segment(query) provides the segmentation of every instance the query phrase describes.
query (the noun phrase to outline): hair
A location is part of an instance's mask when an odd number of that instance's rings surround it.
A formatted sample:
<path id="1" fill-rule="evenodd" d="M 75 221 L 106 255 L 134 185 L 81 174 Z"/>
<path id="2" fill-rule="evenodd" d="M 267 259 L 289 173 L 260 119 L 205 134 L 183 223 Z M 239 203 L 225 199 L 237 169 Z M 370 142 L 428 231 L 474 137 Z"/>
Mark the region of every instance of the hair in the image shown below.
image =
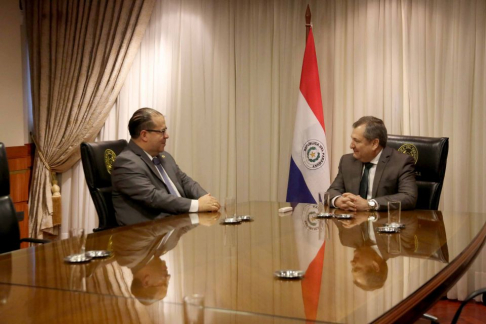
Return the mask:
<path id="1" fill-rule="evenodd" d="M 387 130 L 382 120 L 378 118 L 371 116 L 363 116 L 357 121 L 353 124 L 353 128 L 356 128 L 362 125 L 366 125 L 366 127 L 363 135 L 369 142 L 377 138 L 379 139 L 379 145 L 384 148 L 387 142 Z"/>
<path id="2" fill-rule="evenodd" d="M 356 286 L 366 291 L 372 291 L 381 288 L 384 284 L 387 278 L 388 272 L 388 267 L 386 261 L 380 258 L 382 260 L 374 260 L 379 264 L 379 269 L 378 273 L 373 267 L 368 267 L 363 271 L 363 275 L 366 279 L 365 278 L 365 283 L 361 283 L 355 280 L 353 281 Z"/>
<path id="3" fill-rule="evenodd" d="M 163 114 L 156 110 L 151 108 L 139 108 L 133 115 L 130 119 L 128 126 L 129 131 L 130 135 L 133 139 L 137 139 L 140 135 L 141 131 L 155 127 L 153 120 L 153 116 L 163 116 Z"/>

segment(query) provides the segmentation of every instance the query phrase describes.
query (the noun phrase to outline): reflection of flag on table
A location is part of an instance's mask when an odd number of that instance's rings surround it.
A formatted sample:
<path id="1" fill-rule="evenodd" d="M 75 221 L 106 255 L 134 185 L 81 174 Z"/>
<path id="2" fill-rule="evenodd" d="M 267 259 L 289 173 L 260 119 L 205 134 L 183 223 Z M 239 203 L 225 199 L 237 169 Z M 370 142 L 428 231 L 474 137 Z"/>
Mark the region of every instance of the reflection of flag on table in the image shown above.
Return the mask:
<path id="1" fill-rule="evenodd" d="M 287 202 L 316 203 L 319 191 L 326 191 L 330 184 L 329 161 L 327 150 L 325 128 L 316 54 L 312 28 L 310 29 L 304 56 L 296 115 L 287 193 Z"/>
<path id="2" fill-rule="evenodd" d="M 306 319 L 310 321 L 316 320 L 319 301 L 325 250 L 325 228 L 320 228 L 321 222 L 313 218 L 317 213 L 316 205 L 312 204 L 298 204 L 294 209 L 292 216 L 294 225 L 296 243 L 300 269 L 305 270 L 305 275 L 302 281 L 302 295 Z"/>

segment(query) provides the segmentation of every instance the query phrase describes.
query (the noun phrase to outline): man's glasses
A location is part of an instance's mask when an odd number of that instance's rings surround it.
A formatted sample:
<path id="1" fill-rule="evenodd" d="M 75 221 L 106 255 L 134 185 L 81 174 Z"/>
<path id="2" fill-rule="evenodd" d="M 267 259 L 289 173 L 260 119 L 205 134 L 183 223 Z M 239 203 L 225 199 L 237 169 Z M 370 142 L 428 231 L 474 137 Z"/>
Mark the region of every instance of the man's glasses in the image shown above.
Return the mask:
<path id="1" fill-rule="evenodd" d="M 165 135 L 167 130 L 167 128 L 160 130 L 152 130 L 148 129 L 145 131 L 149 132 L 153 132 L 162 133 L 160 134 Z"/>

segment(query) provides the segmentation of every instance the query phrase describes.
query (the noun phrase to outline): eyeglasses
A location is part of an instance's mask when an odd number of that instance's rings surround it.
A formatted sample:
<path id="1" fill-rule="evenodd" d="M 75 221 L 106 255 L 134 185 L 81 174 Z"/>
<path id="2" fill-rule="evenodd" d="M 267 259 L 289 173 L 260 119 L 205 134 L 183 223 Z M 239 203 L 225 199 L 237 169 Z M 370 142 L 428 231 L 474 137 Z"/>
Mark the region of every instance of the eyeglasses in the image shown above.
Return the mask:
<path id="1" fill-rule="evenodd" d="M 163 135 L 165 135 L 167 130 L 167 128 L 160 130 L 152 130 L 148 129 L 144 131 L 150 132 L 154 132 L 161 133 Z"/>

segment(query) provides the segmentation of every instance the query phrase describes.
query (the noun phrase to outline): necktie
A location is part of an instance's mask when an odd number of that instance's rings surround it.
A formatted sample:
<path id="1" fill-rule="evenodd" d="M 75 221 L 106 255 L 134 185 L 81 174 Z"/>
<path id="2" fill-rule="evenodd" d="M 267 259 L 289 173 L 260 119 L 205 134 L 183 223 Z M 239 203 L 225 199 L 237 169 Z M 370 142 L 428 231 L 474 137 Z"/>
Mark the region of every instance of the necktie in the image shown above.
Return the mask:
<path id="1" fill-rule="evenodd" d="M 178 196 L 176 189 L 174 188 L 164 170 L 161 165 L 161 163 L 158 157 L 154 157 L 152 161 L 153 161 L 154 164 L 159 171 L 170 193 L 174 195 Z"/>
<path id="2" fill-rule="evenodd" d="M 367 199 L 368 190 L 369 176 L 369 169 L 374 165 L 370 162 L 366 163 L 365 162 L 365 167 L 360 184 L 359 194 L 362 198 Z"/>

